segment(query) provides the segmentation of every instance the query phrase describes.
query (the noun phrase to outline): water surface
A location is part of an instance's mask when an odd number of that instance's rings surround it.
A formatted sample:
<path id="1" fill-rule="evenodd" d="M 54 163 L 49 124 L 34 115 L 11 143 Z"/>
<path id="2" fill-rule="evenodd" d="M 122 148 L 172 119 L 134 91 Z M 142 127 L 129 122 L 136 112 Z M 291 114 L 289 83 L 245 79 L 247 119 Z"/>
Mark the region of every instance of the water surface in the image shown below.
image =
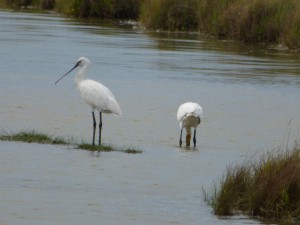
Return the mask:
<path id="1" fill-rule="evenodd" d="M 262 46 L 247 46 L 229 41 L 220 41 L 197 33 L 181 34 L 159 33 L 117 24 L 101 25 L 81 23 L 53 15 L 0 12 L 0 55 L 1 59 L 0 112 L 1 129 L 15 132 L 25 129 L 35 129 L 55 135 L 91 141 L 92 129 L 91 110 L 81 99 L 73 80 L 75 71 L 55 86 L 54 83 L 60 76 L 69 70 L 80 56 L 87 56 L 93 63 L 87 77 L 103 83 L 113 92 L 123 111 L 123 117 L 103 115 L 103 141 L 121 146 L 135 146 L 144 150 L 143 154 L 103 153 L 97 155 L 63 146 L 52 146 L 20 143 L 0 142 L 0 197 L 1 203 L 0 224 L 100 224 L 159 224 L 260 224 L 259 221 L 241 217 L 226 219 L 216 218 L 203 200 L 202 187 L 211 187 L 214 181 L 220 178 L 228 164 L 243 161 L 247 155 L 268 151 L 280 145 L 285 146 L 289 138 L 291 144 L 299 137 L 300 113 L 300 76 L 299 55 Z M 176 114 L 179 105 L 186 101 L 194 101 L 200 103 L 204 109 L 204 119 L 197 133 L 198 147 L 193 149 L 178 148 L 179 131 Z"/>

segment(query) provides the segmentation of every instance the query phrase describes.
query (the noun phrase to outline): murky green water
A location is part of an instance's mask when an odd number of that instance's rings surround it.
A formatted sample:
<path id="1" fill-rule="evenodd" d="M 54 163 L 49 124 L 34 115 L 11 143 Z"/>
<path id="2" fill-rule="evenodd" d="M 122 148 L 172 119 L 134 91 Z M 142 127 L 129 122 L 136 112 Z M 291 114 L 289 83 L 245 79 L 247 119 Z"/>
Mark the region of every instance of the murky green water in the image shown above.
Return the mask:
<path id="1" fill-rule="evenodd" d="M 99 156 L 65 147 L 18 143 L 0 142 L 0 224 L 6 224 L 204 224 L 259 224 L 260 222 L 241 217 L 223 220 L 214 216 L 202 198 L 202 187 L 211 187 L 214 181 L 220 178 L 228 164 L 244 160 L 245 156 L 269 150 L 285 144 L 289 138 L 290 143 L 299 138 L 300 112 L 300 55 L 272 49 L 267 49 L 263 46 L 249 47 L 233 42 L 217 41 L 212 38 L 192 33 L 186 35 L 150 32 L 128 26 L 114 25 L 90 25 L 55 16 L 46 15 L 0 12 L 0 78 L 0 113 L 1 129 L 18 132 L 23 129 L 35 129 L 55 135 L 91 141 L 92 121 L 90 109 L 81 99 L 73 80 L 75 72 L 55 86 L 54 81 L 71 68 L 79 56 L 87 56 L 93 64 L 87 77 L 101 82 L 110 88 L 119 102 L 123 112 L 123 117 L 104 115 L 103 141 L 121 146 L 135 146 L 144 149 L 144 154 L 132 155 L 120 153 L 103 153 Z M 192 151 L 178 148 L 179 128 L 176 119 L 177 106 L 186 101 L 197 101 L 204 107 L 204 119 L 198 131 L 198 148 Z"/>

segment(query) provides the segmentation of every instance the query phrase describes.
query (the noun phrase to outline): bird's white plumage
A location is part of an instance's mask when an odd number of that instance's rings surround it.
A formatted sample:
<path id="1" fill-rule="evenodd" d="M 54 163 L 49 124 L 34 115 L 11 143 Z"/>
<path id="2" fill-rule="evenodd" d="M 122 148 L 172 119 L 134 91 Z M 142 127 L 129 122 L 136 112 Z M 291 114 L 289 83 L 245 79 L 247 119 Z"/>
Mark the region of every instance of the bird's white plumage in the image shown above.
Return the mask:
<path id="1" fill-rule="evenodd" d="M 186 128 L 189 133 L 191 128 L 192 127 L 197 128 L 198 125 L 202 119 L 203 115 L 203 110 L 201 106 L 199 104 L 191 102 L 187 102 L 179 106 L 177 114 L 177 119 L 180 124 L 180 126 L 181 130 L 184 126 Z"/>
<path id="2" fill-rule="evenodd" d="M 202 120 L 203 114 L 203 110 L 201 106 L 197 103 L 191 102 L 186 102 L 179 106 L 177 114 L 177 119 L 180 124 L 181 128 L 184 124 L 184 123 L 188 118 L 193 117 L 200 118 L 200 120 Z M 196 126 L 197 128 L 198 123 L 197 123 L 192 127 Z"/>
<path id="3" fill-rule="evenodd" d="M 194 128 L 194 132 L 193 139 L 194 147 L 196 147 L 196 130 L 201 121 L 203 116 L 203 112 L 202 108 L 199 104 L 191 102 L 187 102 L 179 106 L 177 114 L 177 120 L 179 121 L 180 127 L 180 134 L 179 145 L 181 148 L 182 144 L 182 136 L 183 128 L 185 128 L 186 132 L 186 146 L 188 147 L 190 146 L 191 134 L 191 129 Z"/>
<path id="4" fill-rule="evenodd" d="M 107 87 L 100 83 L 96 82 L 92 80 L 83 80 L 78 83 L 78 88 L 81 94 L 82 99 L 88 104 L 91 106 L 92 110 L 98 110 L 99 112 L 108 113 L 112 113 L 120 116 L 122 113 L 120 107 L 115 98 L 111 92 Z"/>
<path id="5" fill-rule="evenodd" d="M 121 116 L 122 114 L 120 107 L 118 103 L 112 93 L 107 87 L 100 83 L 89 79 L 84 79 L 84 77 L 91 64 L 89 60 L 84 57 L 80 57 L 77 62 L 81 68 L 76 75 L 75 81 L 80 92 L 82 98 L 86 103 L 90 105 L 93 111 L 96 109 L 100 112 L 107 113 L 112 113 Z"/>

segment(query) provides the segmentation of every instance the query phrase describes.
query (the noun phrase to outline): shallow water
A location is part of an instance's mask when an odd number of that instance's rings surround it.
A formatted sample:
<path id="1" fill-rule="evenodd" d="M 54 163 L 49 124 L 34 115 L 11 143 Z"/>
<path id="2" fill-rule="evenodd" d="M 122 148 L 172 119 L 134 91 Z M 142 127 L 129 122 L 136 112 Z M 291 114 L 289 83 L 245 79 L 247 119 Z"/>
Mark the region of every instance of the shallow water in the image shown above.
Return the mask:
<path id="1" fill-rule="evenodd" d="M 228 41 L 217 41 L 212 38 L 193 33 L 187 35 L 151 32 L 118 24 L 100 25 L 81 23 L 53 15 L 47 15 L 0 12 L 0 55 L 1 59 L 0 108 L 1 129 L 15 132 L 25 129 L 35 129 L 55 135 L 91 141 L 92 127 L 91 111 L 81 99 L 73 80 L 75 71 L 55 86 L 55 81 L 72 67 L 79 56 L 85 56 L 91 59 L 93 65 L 87 77 L 101 82 L 110 88 L 119 102 L 123 112 L 123 117 L 103 115 L 103 141 L 121 146 L 135 146 L 144 150 L 143 154 L 103 153 L 99 155 L 73 149 L 69 147 L 4 142 L 0 142 L 0 197 L 1 203 L 0 224 L 96 224 L 153 224 L 260 224 L 261 222 L 243 217 L 224 219 L 216 218 L 203 200 L 202 187 L 209 188 L 220 178 L 228 164 L 242 161 L 248 156 L 273 149 L 278 146 L 292 145 L 294 140 L 299 139 L 300 111 L 300 73 L 299 55 L 260 46 L 248 46 Z M 176 119 L 177 106 L 186 101 L 197 101 L 204 107 L 204 119 L 197 132 L 198 149 L 178 148 L 179 129 Z"/>

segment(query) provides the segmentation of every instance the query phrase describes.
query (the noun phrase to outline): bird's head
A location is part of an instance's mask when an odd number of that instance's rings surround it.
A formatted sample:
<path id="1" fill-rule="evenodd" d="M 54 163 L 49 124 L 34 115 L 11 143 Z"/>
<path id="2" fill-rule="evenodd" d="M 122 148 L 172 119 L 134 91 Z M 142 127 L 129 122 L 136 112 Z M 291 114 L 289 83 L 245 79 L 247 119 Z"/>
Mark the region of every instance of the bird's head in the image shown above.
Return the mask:
<path id="1" fill-rule="evenodd" d="M 77 61 L 74 68 L 79 67 L 77 66 L 82 67 L 86 65 L 90 65 L 91 64 L 90 60 L 85 57 L 80 57 Z"/>
<path id="2" fill-rule="evenodd" d="M 80 57 L 77 61 L 75 65 L 65 74 L 54 83 L 56 84 L 63 78 L 76 68 L 79 67 L 83 67 L 85 66 L 86 68 L 90 66 L 91 64 L 90 60 L 84 57 Z"/>

